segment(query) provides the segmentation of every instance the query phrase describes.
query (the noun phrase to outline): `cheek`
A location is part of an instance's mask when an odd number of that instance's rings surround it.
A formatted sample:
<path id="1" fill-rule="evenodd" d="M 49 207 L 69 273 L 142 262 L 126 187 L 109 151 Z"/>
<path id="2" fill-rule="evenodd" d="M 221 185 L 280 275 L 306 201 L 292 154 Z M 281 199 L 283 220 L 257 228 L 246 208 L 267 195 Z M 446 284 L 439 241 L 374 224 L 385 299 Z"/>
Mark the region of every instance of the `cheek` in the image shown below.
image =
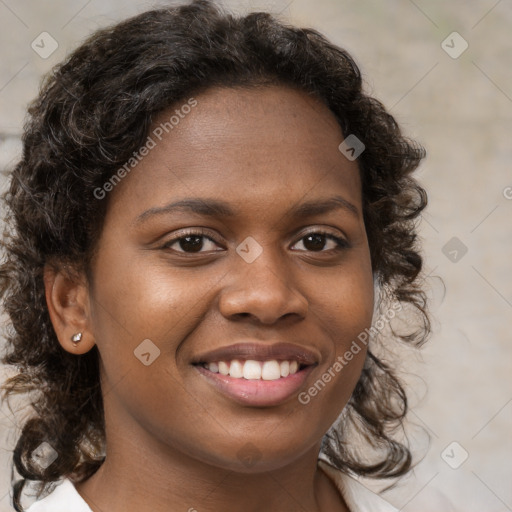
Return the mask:
<path id="1" fill-rule="evenodd" d="M 365 258 L 355 259 L 353 265 L 347 265 L 337 276 L 324 285 L 324 292 L 317 296 L 315 313 L 326 337 L 331 340 L 330 350 L 324 354 L 324 360 L 315 378 L 299 397 L 299 402 L 310 409 L 312 414 L 324 418 L 323 428 L 327 429 L 336 419 L 348 401 L 360 377 L 366 355 L 366 333 L 371 326 L 374 304 L 374 285 L 370 267 L 365 262 Z"/>
<path id="2" fill-rule="evenodd" d="M 214 281 L 210 285 L 208 277 L 198 273 L 186 272 L 181 269 L 172 269 L 167 264 L 148 265 L 142 258 L 138 261 L 133 258 L 128 262 L 120 262 L 114 267 L 107 257 L 98 266 L 99 271 L 96 277 L 97 286 L 95 286 L 92 300 L 95 313 L 94 323 L 98 330 L 98 341 L 126 345 L 124 340 L 127 334 L 134 342 L 149 338 L 158 343 L 169 343 L 174 338 L 179 339 L 179 332 L 186 331 L 188 323 L 199 315 L 195 310 L 204 300 Z"/>
<path id="3" fill-rule="evenodd" d="M 325 282 L 323 287 L 325 291 L 320 296 L 316 309 L 322 317 L 320 323 L 334 342 L 336 355 L 341 355 L 356 337 L 371 325 L 374 307 L 374 284 L 371 269 L 361 260 L 354 265 L 348 266 L 339 271 L 331 280 Z"/>
<path id="4" fill-rule="evenodd" d="M 102 385 L 106 394 L 106 409 L 116 421 L 121 421 L 128 414 L 154 435 L 170 444 L 177 443 L 176 449 L 195 429 L 194 425 L 204 425 L 205 405 L 199 400 L 192 400 L 186 390 L 186 383 L 177 366 L 176 353 L 178 346 L 197 325 L 209 300 L 208 291 L 213 287 L 215 280 L 188 273 L 186 277 L 180 276 L 163 265 L 150 266 L 131 258 L 129 264 L 113 258 L 104 253 L 98 263 L 92 302 L 93 321 L 96 340 L 101 357 Z"/>
<path id="5" fill-rule="evenodd" d="M 111 387 L 121 380 L 126 402 L 132 404 L 134 408 L 149 408 L 148 415 L 162 413 L 157 403 L 152 405 L 152 397 L 165 395 L 173 402 L 179 399 L 181 390 L 185 387 L 184 376 L 180 370 L 178 358 L 180 345 L 198 325 L 208 310 L 219 276 L 196 272 L 186 272 L 182 269 L 173 270 L 165 262 L 149 265 L 143 259 L 129 258 L 129 262 L 114 258 L 105 251 L 98 263 L 92 302 L 93 322 L 95 338 L 102 361 L 103 371 Z M 186 402 L 174 404 L 173 409 L 187 409 Z"/>

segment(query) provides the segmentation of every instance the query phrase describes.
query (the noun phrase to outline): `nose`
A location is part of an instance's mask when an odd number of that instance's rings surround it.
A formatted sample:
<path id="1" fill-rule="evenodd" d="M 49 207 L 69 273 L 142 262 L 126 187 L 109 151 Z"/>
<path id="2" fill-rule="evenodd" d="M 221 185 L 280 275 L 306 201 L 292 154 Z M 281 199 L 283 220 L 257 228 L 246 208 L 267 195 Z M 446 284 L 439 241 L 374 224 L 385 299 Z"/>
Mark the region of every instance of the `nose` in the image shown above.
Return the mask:
<path id="1" fill-rule="evenodd" d="M 267 248 L 254 262 L 248 263 L 241 258 L 237 260 L 230 274 L 232 280 L 229 285 L 225 287 L 220 296 L 219 307 L 223 316 L 231 320 L 249 317 L 264 324 L 273 324 L 283 317 L 289 318 L 304 319 L 308 310 L 308 301 L 295 285 L 290 271 L 286 269 L 282 255 L 272 253 Z"/>

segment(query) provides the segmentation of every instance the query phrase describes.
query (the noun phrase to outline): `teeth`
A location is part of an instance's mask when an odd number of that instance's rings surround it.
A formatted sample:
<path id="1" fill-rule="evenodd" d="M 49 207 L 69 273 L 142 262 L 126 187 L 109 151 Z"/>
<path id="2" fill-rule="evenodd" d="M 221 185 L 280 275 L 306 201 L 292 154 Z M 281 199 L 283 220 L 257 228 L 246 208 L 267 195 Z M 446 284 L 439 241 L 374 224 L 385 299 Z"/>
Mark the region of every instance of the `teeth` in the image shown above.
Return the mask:
<path id="1" fill-rule="evenodd" d="M 264 361 L 262 368 L 262 380 L 275 380 L 281 378 L 280 366 L 278 362 L 274 360 L 270 361 Z"/>
<path id="2" fill-rule="evenodd" d="M 280 369 L 281 377 L 286 377 L 289 375 L 290 371 L 290 365 L 289 361 L 282 361 L 280 365 Z"/>
<path id="3" fill-rule="evenodd" d="M 257 380 L 261 379 L 262 375 L 262 367 L 260 362 L 252 360 L 247 360 L 244 365 L 243 370 L 243 377 L 246 379 L 250 379 Z"/>
<path id="4" fill-rule="evenodd" d="M 227 361 L 211 362 L 205 365 L 211 372 L 218 373 L 235 378 L 244 378 L 248 380 L 275 380 L 297 373 L 300 364 L 295 360 L 291 361 L 279 361 L 275 360 L 263 361 L 249 360 L 243 361 L 237 360 Z"/>
<path id="5" fill-rule="evenodd" d="M 216 362 L 212 362 L 208 364 L 208 368 L 211 372 L 215 373 L 218 373 L 219 371 L 219 366 Z"/>
<path id="6" fill-rule="evenodd" d="M 229 375 L 234 378 L 242 378 L 243 376 L 243 366 L 241 362 L 237 360 L 233 360 L 231 363 L 230 368 Z"/>
<path id="7" fill-rule="evenodd" d="M 220 374 L 224 375 L 228 375 L 229 373 L 229 366 L 226 362 L 222 361 L 221 360 L 218 364 L 218 370 Z"/>

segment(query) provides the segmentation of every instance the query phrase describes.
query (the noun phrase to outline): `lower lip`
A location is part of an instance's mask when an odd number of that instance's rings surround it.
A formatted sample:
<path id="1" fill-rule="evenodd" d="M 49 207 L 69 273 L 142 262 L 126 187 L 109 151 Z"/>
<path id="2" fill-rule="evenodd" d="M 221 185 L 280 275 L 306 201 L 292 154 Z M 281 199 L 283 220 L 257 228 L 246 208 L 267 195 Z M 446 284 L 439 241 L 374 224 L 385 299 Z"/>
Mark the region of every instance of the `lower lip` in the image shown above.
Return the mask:
<path id="1" fill-rule="evenodd" d="M 310 365 L 294 374 L 274 380 L 267 381 L 263 380 L 253 380 L 242 378 L 234 378 L 217 373 L 212 372 L 202 366 L 194 366 L 198 371 L 207 378 L 208 382 L 214 385 L 221 393 L 242 405 L 251 406 L 275 406 L 284 402 L 300 390 L 309 375 L 316 365 Z"/>

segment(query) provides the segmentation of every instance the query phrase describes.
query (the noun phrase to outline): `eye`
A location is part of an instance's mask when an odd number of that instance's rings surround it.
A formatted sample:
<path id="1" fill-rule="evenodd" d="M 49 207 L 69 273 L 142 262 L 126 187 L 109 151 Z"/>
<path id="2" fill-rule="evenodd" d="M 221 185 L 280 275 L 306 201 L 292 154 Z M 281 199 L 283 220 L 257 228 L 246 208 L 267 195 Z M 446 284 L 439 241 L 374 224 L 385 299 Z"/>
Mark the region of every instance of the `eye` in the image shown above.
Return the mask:
<path id="1" fill-rule="evenodd" d="M 208 252 L 215 249 L 215 246 L 219 245 L 212 237 L 208 236 L 202 230 L 188 230 L 190 231 L 181 232 L 180 235 L 165 243 L 163 247 L 165 249 L 171 249 L 176 252 L 187 253 L 193 253 Z M 175 246 L 178 248 L 171 248 Z"/>
<path id="2" fill-rule="evenodd" d="M 201 230 L 189 230 L 178 233 L 180 234 L 164 244 L 163 249 L 170 249 L 175 252 L 182 253 L 197 253 L 223 250 L 222 248 L 216 249 L 220 244 L 212 237 L 207 235 L 205 231 Z M 323 252 L 336 251 L 350 246 L 346 240 L 326 231 L 312 231 L 302 236 L 300 240 L 295 245 L 302 243 L 304 248 L 297 250 L 312 252 Z"/>
<path id="3" fill-rule="evenodd" d="M 331 233 L 323 231 L 312 231 L 302 236 L 298 243 L 302 243 L 305 249 L 299 249 L 314 252 L 327 252 L 331 250 L 335 251 L 350 247 L 349 243 L 344 239 L 334 235 Z M 325 250 L 326 245 L 332 245 Z"/>

